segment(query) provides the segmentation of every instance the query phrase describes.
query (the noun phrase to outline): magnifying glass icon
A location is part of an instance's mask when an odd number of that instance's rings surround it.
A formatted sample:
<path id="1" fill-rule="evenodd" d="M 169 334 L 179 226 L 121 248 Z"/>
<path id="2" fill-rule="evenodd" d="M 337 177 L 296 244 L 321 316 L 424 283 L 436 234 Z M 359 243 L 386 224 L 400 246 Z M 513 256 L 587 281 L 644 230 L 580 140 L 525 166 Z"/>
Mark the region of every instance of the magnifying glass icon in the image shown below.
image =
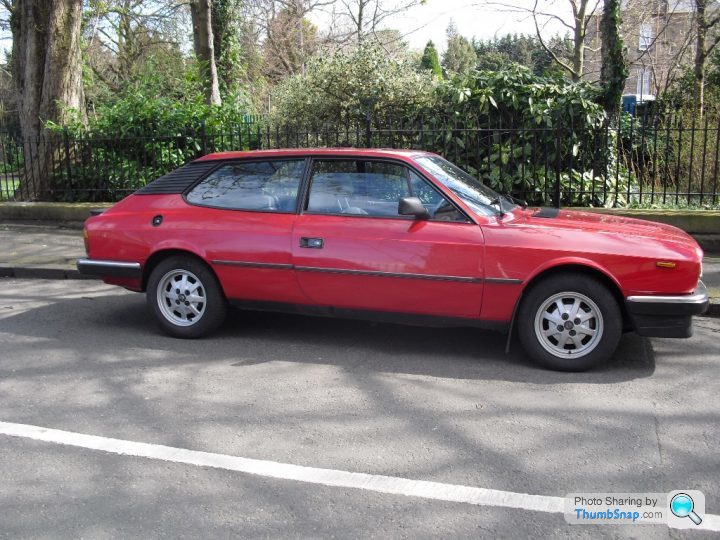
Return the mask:
<path id="1" fill-rule="evenodd" d="M 696 525 L 701 525 L 702 520 L 694 511 L 694 501 L 688 494 L 682 493 L 678 493 L 671 498 L 670 509 L 675 516 L 679 518 L 689 517 Z"/>

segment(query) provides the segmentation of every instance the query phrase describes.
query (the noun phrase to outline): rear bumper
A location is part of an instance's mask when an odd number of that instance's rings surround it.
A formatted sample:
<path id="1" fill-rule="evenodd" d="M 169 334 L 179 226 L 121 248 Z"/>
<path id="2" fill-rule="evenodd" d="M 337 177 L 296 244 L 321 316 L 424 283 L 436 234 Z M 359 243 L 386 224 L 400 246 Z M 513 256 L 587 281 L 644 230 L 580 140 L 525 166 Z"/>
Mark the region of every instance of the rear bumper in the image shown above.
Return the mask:
<path id="1" fill-rule="evenodd" d="M 116 277 L 137 278 L 141 278 L 141 267 L 140 263 L 135 262 L 113 261 L 109 260 L 87 259 L 79 259 L 77 262 L 77 269 L 81 274 L 86 275 L 105 277 Z"/>
<path id="2" fill-rule="evenodd" d="M 626 306 L 636 332 L 642 336 L 653 337 L 686 338 L 692 336 L 692 316 L 704 313 L 708 309 L 709 301 L 706 286 L 699 280 L 695 293 L 688 295 L 666 296 L 631 296 L 626 298 Z"/>

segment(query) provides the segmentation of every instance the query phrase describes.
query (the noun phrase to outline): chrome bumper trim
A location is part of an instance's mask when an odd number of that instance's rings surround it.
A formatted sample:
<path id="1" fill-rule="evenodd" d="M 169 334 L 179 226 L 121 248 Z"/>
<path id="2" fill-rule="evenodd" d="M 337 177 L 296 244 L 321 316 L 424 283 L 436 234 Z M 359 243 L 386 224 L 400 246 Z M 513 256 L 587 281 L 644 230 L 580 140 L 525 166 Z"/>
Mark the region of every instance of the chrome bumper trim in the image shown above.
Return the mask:
<path id="1" fill-rule="evenodd" d="M 626 298 L 626 301 L 631 303 L 656 304 L 703 304 L 708 302 L 708 295 L 707 290 L 703 282 L 699 281 L 696 289 L 694 293 L 689 295 L 655 296 L 630 296 Z"/>
<path id="2" fill-rule="evenodd" d="M 130 262 L 106 260 L 92 259 L 82 258 L 84 259 L 78 259 L 77 264 L 78 271 L 82 274 L 87 275 L 91 275 L 103 277 L 130 277 L 135 278 L 141 276 L 141 265 L 137 262 Z"/>

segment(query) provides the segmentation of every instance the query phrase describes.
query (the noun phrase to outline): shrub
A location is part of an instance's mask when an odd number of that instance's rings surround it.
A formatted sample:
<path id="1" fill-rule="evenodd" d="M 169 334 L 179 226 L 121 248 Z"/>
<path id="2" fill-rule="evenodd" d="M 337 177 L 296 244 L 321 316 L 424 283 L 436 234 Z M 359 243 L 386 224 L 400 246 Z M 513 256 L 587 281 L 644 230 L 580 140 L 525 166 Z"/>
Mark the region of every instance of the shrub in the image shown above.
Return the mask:
<path id="1" fill-rule="evenodd" d="M 554 197 L 555 170 L 560 170 L 561 197 L 563 203 L 595 205 L 620 202 L 629 185 L 634 185 L 634 178 L 622 163 L 618 169 L 615 133 L 604 131 L 606 112 L 596 103 L 597 89 L 586 83 L 572 83 L 562 78 L 538 76 L 526 67 L 512 64 L 498 71 L 476 70 L 464 76 L 458 76 L 438 86 L 438 108 L 432 113 L 421 118 L 422 143 L 416 140 L 410 143 L 442 153 L 498 191 L 529 195 L 530 203 L 547 204 Z"/>
<path id="2" fill-rule="evenodd" d="M 69 166 L 56 167 L 53 184 L 62 198 L 97 201 L 116 200 L 162 175 L 207 152 L 227 150 L 249 149 L 258 145 L 256 130 L 251 125 L 256 119 L 248 114 L 249 104 L 244 95 L 228 95 L 221 106 L 212 106 L 205 104 L 201 87 L 192 76 L 188 76 L 174 95 L 164 95 L 156 82 L 151 78 L 134 85 L 112 103 L 101 105 L 87 123 L 75 122 L 68 126 L 47 125 L 50 130 L 68 137 L 71 141 Z M 67 162 L 61 155 L 57 161 Z M 66 151 L 60 146 L 59 152 Z"/>
<path id="3" fill-rule="evenodd" d="M 350 52 L 339 51 L 329 56 L 317 56 L 307 66 L 304 75 L 297 75 L 282 82 L 274 90 L 271 96 L 272 107 L 271 122 L 284 128 L 291 127 L 318 131 L 329 125 L 335 126 L 354 125 L 364 122 L 369 114 L 376 125 L 382 125 L 388 118 L 410 115 L 430 107 L 436 100 L 435 83 L 432 74 L 426 71 L 420 72 L 408 61 L 392 59 L 381 47 L 366 44 Z"/>

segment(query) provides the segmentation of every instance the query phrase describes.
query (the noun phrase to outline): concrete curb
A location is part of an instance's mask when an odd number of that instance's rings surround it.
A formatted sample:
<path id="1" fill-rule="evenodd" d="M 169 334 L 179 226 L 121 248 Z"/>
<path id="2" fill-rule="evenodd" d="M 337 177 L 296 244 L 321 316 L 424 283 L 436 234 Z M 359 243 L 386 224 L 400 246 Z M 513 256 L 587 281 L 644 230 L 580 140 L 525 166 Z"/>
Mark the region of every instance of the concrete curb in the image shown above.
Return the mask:
<path id="1" fill-rule="evenodd" d="M 60 280 L 68 279 L 79 280 L 96 280 L 101 278 L 95 276 L 87 276 L 80 274 L 78 270 L 72 269 L 35 267 L 20 267 L 0 266 L 0 277 L 23 279 L 37 279 Z"/>
<path id="2" fill-rule="evenodd" d="M 566 210 L 581 211 L 653 221 L 675 226 L 691 234 L 720 234 L 720 211 L 714 210 L 698 210 L 648 209 L 594 208 L 568 207 Z"/>
<path id="3" fill-rule="evenodd" d="M 114 203 L 61 203 L 39 202 L 0 202 L 0 220 L 18 220 L 39 221 L 62 222 L 84 222 L 90 215 L 91 210 L 98 209 L 106 209 Z"/>

